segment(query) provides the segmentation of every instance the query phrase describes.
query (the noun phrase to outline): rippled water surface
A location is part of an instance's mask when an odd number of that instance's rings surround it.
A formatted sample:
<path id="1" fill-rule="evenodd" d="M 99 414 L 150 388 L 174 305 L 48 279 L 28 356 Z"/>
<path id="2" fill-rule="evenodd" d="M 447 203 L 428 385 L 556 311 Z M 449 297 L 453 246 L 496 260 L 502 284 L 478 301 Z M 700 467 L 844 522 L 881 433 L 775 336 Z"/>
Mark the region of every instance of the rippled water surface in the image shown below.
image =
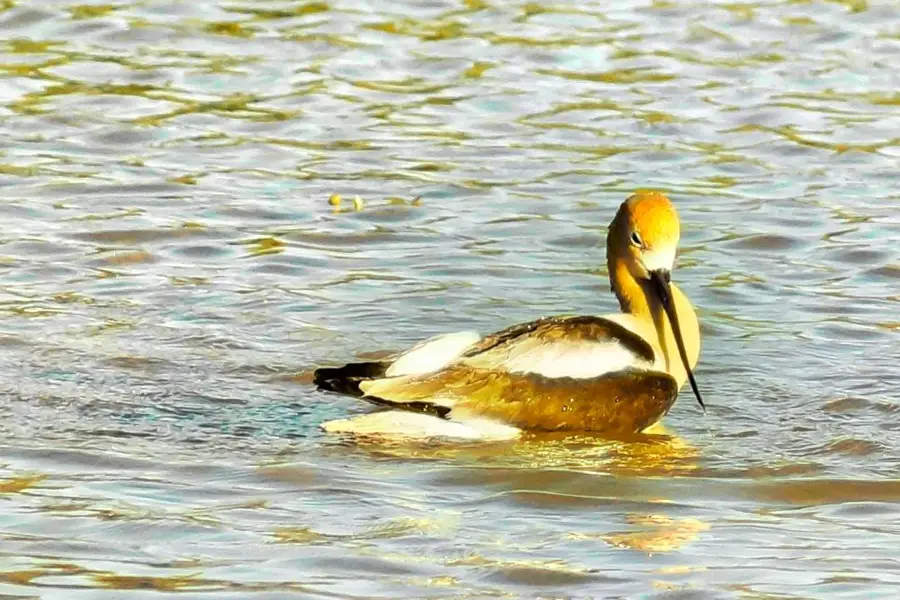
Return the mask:
<path id="1" fill-rule="evenodd" d="M 894 598 L 900 582 L 900 77 L 900 20 L 895 3 L 863 0 L 740 2 L 497 2 L 493 0 L 141 1 L 104 4 L 10 0 L 0 2 L 0 432 L 0 595 L 4 598 L 362 598 L 587 598 L 719 599 Z M 705 344 L 697 374 L 710 408 L 706 416 L 684 395 L 659 432 L 628 441 L 554 435 L 489 446 L 359 444 L 323 435 L 318 424 L 371 408 L 311 389 L 310 369 L 467 327 L 487 331 L 554 312 L 611 312 L 602 241 L 615 208 L 636 187 L 662 187 L 675 199 L 685 225 L 676 279 L 700 309 Z"/>

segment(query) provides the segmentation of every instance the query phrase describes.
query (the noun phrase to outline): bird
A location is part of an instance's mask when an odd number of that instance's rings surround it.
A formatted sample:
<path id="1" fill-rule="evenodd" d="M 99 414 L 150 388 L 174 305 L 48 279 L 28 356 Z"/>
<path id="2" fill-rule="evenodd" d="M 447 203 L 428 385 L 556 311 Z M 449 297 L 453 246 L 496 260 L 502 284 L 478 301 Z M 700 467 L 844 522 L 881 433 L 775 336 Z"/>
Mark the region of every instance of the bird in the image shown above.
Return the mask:
<path id="1" fill-rule="evenodd" d="M 357 397 L 389 409 L 323 423 L 324 431 L 337 433 L 392 434 L 415 430 L 420 436 L 512 439 L 527 431 L 577 431 L 620 436 L 642 432 L 660 421 L 671 409 L 683 385 L 688 381 L 702 410 L 706 409 L 693 373 L 700 354 L 699 319 L 689 299 L 671 279 L 680 235 L 680 221 L 674 205 L 662 191 L 638 189 L 621 203 L 609 227 L 606 240 L 606 260 L 611 288 L 621 312 L 603 315 L 558 315 L 514 325 L 483 337 L 473 331 L 445 334 L 424 341 L 404 352 L 383 359 L 315 369 L 312 380 L 318 389 Z"/>

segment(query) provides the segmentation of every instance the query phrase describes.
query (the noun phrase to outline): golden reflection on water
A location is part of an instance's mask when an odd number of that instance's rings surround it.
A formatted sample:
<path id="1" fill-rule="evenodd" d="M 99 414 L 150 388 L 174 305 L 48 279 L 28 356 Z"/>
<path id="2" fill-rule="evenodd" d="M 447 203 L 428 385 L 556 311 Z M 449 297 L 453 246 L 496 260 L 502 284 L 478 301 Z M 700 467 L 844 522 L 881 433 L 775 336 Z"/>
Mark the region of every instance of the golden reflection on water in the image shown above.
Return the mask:
<path id="1" fill-rule="evenodd" d="M 468 443 L 434 440 L 423 442 L 398 438 L 388 439 L 380 437 L 347 437 L 345 441 L 377 456 L 388 456 L 407 459 L 463 461 L 463 464 L 489 464 L 511 466 L 524 469 L 562 468 L 595 472 L 604 472 L 621 476 L 672 476 L 689 474 L 696 469 L 700 456 L 699 451 L 684 439 L 672 433 L 662 424 L 657 424 L 643 433 L 618 439 L 569 432 L 551 433 L 526 432 L 520 440 L 513 442 Z"/>
<path id="2" fill-rule="evenodd" d="M 692 518 L 678 519 L 670 517 L 664 514 L 628 514 L 625 518 L 626 522 L 641 528 L 637 531 L 620 532 L 601 535 L 602 539 L 613 546 L 638 550 L 649 553 L 669 552 L 680 548 L 686 544 L 692 542 L 703 532 L 710 528 L 710 524 L 704 521 Z M 574 540 L 585 534 L 572 534 Z"/>
<path id="3" fill-rule="evenodd" d="M 426 443 L 361 437 L 351 440 L 353 444 L 375 456 L 432 461 L 451 461 L 458 466 L 476 466 L 481 469 L 512 468 L 523 477 L 512 484 L 517 495 L 530 504 L 537 502 L 540 507 L 566 506 L 585 493 L 581 487 L 568 491 L 565 482 L 552 486 L 552 492 L 545 494 L 541 486 L 548 480 L 541 473 L 551 469 L 628 478 L 687 476 L 696 470 L 701 456 L 696 447 L 658 423 L 645 433 L 618 440 L 567 433 L 543 434 L 531 433 L 518 442 L 470 444 L 432 442 Z M 674 551 L 695 540 L 712 525 L 702 519 L 673 517 L 664 513 L 668 498 L 656 497 L 648 501 L 657 509 L 655 513 L 627 513 L 624 522 L 634 527 L 633 531 L 605 532 L 572 531 L 567 536 L 572 540 L 600 540 L 614 547 L 645 552 L 650 554 Z M 305 528 L 297 533 L 299 541 L 306 543 L 310 534 Z M 275 536 L 291 538 L 292 532 L 283 532 Z M 540 501 L 534 494 L 545 496 Z"/>

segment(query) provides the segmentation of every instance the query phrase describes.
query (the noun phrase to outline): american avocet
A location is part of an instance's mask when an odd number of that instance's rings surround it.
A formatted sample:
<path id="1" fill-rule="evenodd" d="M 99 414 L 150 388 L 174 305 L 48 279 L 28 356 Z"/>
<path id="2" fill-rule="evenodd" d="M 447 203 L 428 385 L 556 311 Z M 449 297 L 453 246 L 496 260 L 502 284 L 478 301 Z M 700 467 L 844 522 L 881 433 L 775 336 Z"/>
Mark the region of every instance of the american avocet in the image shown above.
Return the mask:
<path id="1" fill-rule="evenodd" d="M 619 207 L 607 235 L 607 262 L 611 286 L 622 312 L 601 316 L 555 316 L 517 325 L 484 337 L 472 332 L 453 333 L 426 340 L 407 351 L 382 361 L 353 363 L 337 368 L 316 369 L 313 382 L 321 389 L 354 395 L 394 410 L 325 423 L 326 431 L 377 434 L 476 438 L 517 436 L 521 430 L 577 430 L 619 434 L 640 432 L 659 421 L 669 411 L 684 383 L 688 380 L 702 408 L 703 403 L 692 372 L 700 353 L 700 336 L 697 315 L 685 294 L 670 279 L 680 234 L 679 218 L 668 197 L 656 191 L 637 191 Z"/>

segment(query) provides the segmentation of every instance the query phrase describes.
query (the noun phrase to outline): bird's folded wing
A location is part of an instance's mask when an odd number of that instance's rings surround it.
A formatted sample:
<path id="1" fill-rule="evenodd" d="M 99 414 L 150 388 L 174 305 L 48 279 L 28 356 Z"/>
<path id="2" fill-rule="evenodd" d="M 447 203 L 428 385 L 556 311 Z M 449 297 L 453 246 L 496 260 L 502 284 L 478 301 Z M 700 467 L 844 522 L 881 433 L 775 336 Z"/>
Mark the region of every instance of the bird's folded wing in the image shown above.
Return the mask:
<path id="1" fill-rule="evenodd" d="M 584 316 L 570 317 L 551 317 L 516 326 L 486 337 L 463 353 L 458 362 L 465 365 L 486 370 L 515 373 L 532 373 L 552 378 L 590 379 L 629 368 L 651 368 L 655 361 L 655 354 L 652 346 L 640 336 L 606 317 Z"/>
<path id="2" fill-rule="evenodd" d="M 668 374 L 653 370 L 654 350 L 644 339 L 618 324 L 602 317 L 553 317 L 516 326 L 486 337 L 470 347 L 449 365 L 431 373 L 384 378 L 363 383 L 361 387 L 366 397 L 373 401 L 460 419 L 472 416 L 495 418 L 515 426 L 531 429 L 571 429 L 627 432 L 640 430 L 654 423 L 669 410 L 677 394 L 677 384 Z"/>
<path id="3" fill-rule="evenodd" d="M 636 369 L 627 369 L 593 378 L 549 377 L 533 373 L 517 373 L 490 371 L 460 365 L 451 367 L 429 377 L 405 377 L 371 382 L 365 392 L 381 403 L 434 413 L 461 421 L 474 417 L 494 419 L 519 428 L 537 430 L 574 430 L 628 433 L 638 432 L 655 423 L 667 413 L 677 397 L 677 383 L 666 373 Z"/>

